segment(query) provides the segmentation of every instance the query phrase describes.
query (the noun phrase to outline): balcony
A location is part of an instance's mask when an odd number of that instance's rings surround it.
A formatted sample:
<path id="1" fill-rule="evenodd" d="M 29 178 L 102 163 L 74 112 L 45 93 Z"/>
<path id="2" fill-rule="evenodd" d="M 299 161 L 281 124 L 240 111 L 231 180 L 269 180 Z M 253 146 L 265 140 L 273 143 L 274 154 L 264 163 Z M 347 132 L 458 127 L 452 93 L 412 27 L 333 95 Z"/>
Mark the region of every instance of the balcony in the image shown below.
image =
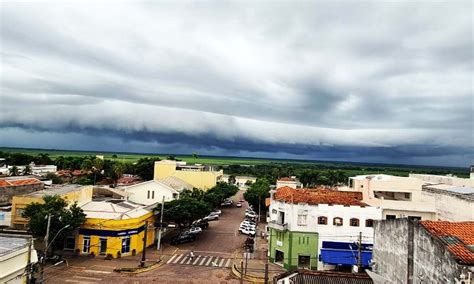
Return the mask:
<path id="1" fill-rule="evenodd" d="M 273 220 L 269 222 L 268 223 L 268 227 L 281 231 L 285 231 L 288 230 L 288 224 L 286 223 L 283 224 L 277 221 L 278 220 Z"/>

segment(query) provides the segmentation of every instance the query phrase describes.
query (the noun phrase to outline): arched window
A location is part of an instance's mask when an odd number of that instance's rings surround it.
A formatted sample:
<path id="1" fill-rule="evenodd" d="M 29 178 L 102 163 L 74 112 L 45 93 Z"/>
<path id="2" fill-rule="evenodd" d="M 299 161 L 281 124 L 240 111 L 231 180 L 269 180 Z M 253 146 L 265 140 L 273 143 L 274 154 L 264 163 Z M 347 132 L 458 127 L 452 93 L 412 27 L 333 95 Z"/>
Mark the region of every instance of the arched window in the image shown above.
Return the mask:
<path id="1" fill-rule="evenodd" d="M 323 225 L 327 225 L 327 217 L 323 216 L 319 216 L 318 219 L 318 224 Z"/>
<path id="2" fill-rule="evenodd" d="M 359 225 L 359 219 L 355 218 L 351 218 L 350 221 L 350 226 L 353 226 L 358 227 Z"/>
<path id="3" fill-rule="evenodd" d="M 365 226 L 368 227 L 373 227 L 373 220 L 371 219 L 367 219 L 365 222 Z"/>
<path id="4" fill-rule="evenodd" d="M 343 219 L 340 217 L 335 217 L 333 220 L 333 225 L 340 226 L 344 225 L 343 224 Z"/>

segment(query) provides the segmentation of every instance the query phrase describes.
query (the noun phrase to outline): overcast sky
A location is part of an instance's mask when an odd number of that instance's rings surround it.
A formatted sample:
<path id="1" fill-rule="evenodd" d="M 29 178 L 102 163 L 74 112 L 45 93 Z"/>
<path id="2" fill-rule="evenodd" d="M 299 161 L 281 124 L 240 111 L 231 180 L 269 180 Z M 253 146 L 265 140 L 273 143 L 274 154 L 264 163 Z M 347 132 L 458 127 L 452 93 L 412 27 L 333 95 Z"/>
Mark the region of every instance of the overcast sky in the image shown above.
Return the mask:
<path id="1" fill-rule="evenodd" d="M 265 157 L 462 166 L 474 163 L 473 30 L 472 5 L 470 1 L 445 3 L 426 1 L 380 2 L 259 2 L 156 2 L 19 2 L 1 1 L 0 146 L 112 151 L 230 155 Z"/>

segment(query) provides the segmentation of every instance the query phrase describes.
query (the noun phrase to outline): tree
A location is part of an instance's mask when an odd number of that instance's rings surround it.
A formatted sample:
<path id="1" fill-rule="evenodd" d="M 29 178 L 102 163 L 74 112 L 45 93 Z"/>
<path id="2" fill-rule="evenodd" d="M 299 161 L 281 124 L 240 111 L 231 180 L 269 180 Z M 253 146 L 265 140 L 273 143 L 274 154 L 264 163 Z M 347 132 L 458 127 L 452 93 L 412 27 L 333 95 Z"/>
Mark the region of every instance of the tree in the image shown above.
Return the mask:
<path id="1" fill-rule="evenodd" d="M 13 166 L 9 168 L 9 175 L 12 176 L 18 176 L 19 174 L 19 170 L 17 166 Z"/>
<path id="2" fill-rule="evenodd" d="M 117 159 L 119 157 L 115 154 L 113 154 L 112 157 L 112 159 Z"/>
<path id="3" fill-rule="evenodd" d="M 50 159 L 49 154 L 44 153 L 40 153 L 34 158 L 34 162 L 35 164 L 44 165 L 48 165 L 53 164 L 53 162 L 51 158 Z"/>
<path id="4" fill-rule="evenodd" d="M 95 186 L 97 174 L 99 174 L 101 173 L 104 166 L 104 160 L 96 157 L 92 162 L 92 170 L 94 174 L 94 181 L 93 183 Z"/>
<path id="5" fill-rule="evenodd" d="M 204 217 L 210 213 L 211 209 L 208 204 L 203 201 L 192 198 L 186 197 L 175 200 L 173 200 L 164 204 L 164 211 L 163 220 L 166 222 L 172 222 L 177 224 L 180 228 L 184 227 L 188 227 L 192 222 L 196 220 Z M 158 204 L 155 209 L 156 213 L 161 211 L 161 204 Z"/>
<path id="6" fill-rule="evenodd" d="M 196 188 L 191 189 L 193 190 L 184 189 L 180 194 L 180 198 L 192 198 L 198 200 L 203 200 L 205 193 L 203 190 Z"/>
<path id="7" fill-rule="evenodd" d="M 198 159 L 198 154 L 195 152 L 193 152 L 192 155 L 193 159 L 196 159 L 194 160 Z"/>
<path id="8" fill-rule="evenodd" d="M 126 168 L 126 167 L 123 163 L 119 162 L 116 162 L 112 167 L 113 175 L 114 185 L 116 185 L 118 180 L 120 179 L 125 172 Z"/>
<path id="9" fill-rule="evenodd" d="M 76 229 L 85 222 L 86 216 L 81 208 L 75 203 L 68 208 L 68 203 L 58 195 L 52 196 L 44 196 L 43 199 L 44 203 L 39 203 L 35 202 L 27 205 L 21 217 L 28 218 L 28 230 L 34 237 L 43 239 L 46 235 L 47 223 L 47 216 L 51 215 L 49 238 L 50 241 L 62 229 L 68 225 L 67 229 L 62 230 L 60 234 L 56 238 L 56 240 L 60 240 L 71 234 Z"/>
<path id="10" fill-rule="evenodd" d="M 32 173 L 32 168 L 30 164 L 29 164 L 25 165 L 25 166 L 22 172 L 23 175 L 28 175 Z"/>
<path id="11" fill-rule="evenodd" d="M 133 166 L 134 170 L 133 172 L 137 175 L 138 175 L 144 180 L 151 180 L 153 179 L 154 171 L 154 165 L 155 161 L 160 161 L 160 158 L 156 157 L 152 157 L 154 158 L 140 158 Z"/>
<path id="12" fill-rule="evenodd" d="M 89 172 L 92 170 L 93 164 L 91 159 L 86 158 L 86 159 L 83 160 L 81 164 L 81 170 L 88 173 Z"/>
<path id="13" fill-rule="evenodd" d="M 237 186 L 228 184 L 223 182 L 219 182 L 221 183 L 218 183 L 212 188 L 205 192 L 202 200 L 203 200 L 209 204 L 212 208 L 218 207 L 224 200 L 225 199 L 231 197 L 236 194 L 239 190 Z"/>
<path id="14" fill-rule="evenodd" d="M 257 179 L 257 181 L 251 185 L 249 189 L 244 193 L 244 197 L 247 202 L 255 209 L 259 208 L 259 204 L 261 209 L 265 210 L 265 199 L 270 196 L 269 194 L 270 188 L 270 184 L 267 179 L 263 178 L 259 179 Z"/>
<path id="15" fill-rule="evenodd" d="M 235 184 L 236 182 L 236 177 L 234 175 L 230 175 L 228 179 L 228 183 L 231 184 Z"/>
<path id="16" fill-rule="evenodd" d="M 53 184 L 62 184 L 63 182 L 63 180 L 54 173 L 47 173 L 46 176 L 46 178 L 51 180 Z"/>

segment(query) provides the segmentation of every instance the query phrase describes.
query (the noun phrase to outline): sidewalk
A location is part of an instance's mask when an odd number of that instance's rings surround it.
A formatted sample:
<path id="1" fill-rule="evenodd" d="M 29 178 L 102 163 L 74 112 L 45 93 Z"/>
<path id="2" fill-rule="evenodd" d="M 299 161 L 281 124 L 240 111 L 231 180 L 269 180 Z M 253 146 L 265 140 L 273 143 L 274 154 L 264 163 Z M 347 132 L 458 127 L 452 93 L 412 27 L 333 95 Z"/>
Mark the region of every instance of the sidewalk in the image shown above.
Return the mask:
<path id="1" fill-rule="evenodd" d="M 241 262 L 243 263 L 244 279 L 251 282 L 263 283 L 265 275 L 265 264 L 267 261 L 267 256 L 268 242 L 266 238 L 262 238 L 261 236 L 256 236 L 256 249 L 251 258 L 245 259 L 244 249 L 243 247 L 237 250 L 234 254 L 234 275 L 239 276 L 241 268 Z M 287 271 L 282 267 L 272 263 L 268 263 L 268 279 L 270 282 L 273 277 L 282 273 Z M 265 224 L 259 224 L 259 231 L 264 230 Z"/>

